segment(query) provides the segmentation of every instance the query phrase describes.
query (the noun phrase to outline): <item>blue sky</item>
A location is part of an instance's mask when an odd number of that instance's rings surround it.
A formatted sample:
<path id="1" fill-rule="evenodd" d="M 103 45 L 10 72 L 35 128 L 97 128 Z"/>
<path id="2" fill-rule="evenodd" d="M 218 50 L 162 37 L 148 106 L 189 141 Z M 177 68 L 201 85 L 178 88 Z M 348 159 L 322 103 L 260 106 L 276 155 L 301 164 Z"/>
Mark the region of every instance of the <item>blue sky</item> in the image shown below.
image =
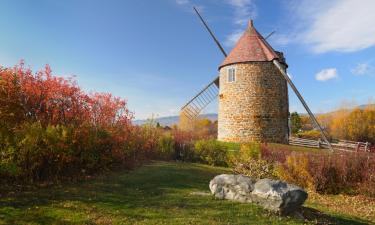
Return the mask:
<path id="1" fill-rule="evenodd" d="M 313 111 L 318 112 L 330 111 L 342 105 L 364 104 L 374 100 L 375 94 L 375 27 L 373 23 L 375 15 L 372 11 L 375 7 L 375 0 L 362 0 L 360 5 L 356 0 L 337 0 L 332 1 L 314 0 L 205 0 L 199 1 L 185 0 L 65 0 L 0 0 L 0 65 L 11 66 L 23 59 L 36 71 L 46 64 L 50 64 L 55 74 L 65 76 L 75 75 L 79 85 L 88 91 L 109 92 L 127 99 L 130 109 L 134 112 L 137 119 L 178 114 L 180 107 L 216 76 L 218 66 L 224 58 L 191 10 L 193 5 L 198 6 L 228 53 L 241 32 L 243 32 L 249 19 L 254 19 L 254 23 L 259 32 L 266 35 L 272 31 L 277 31 L 269 40 L 274 49 L 284 52 L 289 66 L 288 72 Z M 290 91 L 290 110 L 304 112 L 303 107 Z M 215 112 L 218 104 L 213 102 L 204 112 Z"/>

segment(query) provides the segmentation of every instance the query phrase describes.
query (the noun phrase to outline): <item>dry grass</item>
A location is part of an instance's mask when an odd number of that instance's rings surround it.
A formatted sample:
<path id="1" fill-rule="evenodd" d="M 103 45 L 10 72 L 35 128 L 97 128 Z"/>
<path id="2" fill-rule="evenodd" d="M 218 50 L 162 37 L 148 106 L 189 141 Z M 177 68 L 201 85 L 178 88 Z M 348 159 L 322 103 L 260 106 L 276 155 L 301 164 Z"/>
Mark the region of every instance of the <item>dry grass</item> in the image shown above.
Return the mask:
<path id="1" fill-rule="evenodd" d="M 354 217 L 363 219 L 371 222 L 375 224 L 375 199 L 373 198 L 358 195 L 354 196 L 345 195 L 341 194 L 337 195 L 324 195 L 318 194 L 314 192 L 309 192 L 309 197 L 306 205 L 310 207 L 320 209 L 318 210 L 323 210 L 332 214 L 341 215 L 350 215 Z"/>

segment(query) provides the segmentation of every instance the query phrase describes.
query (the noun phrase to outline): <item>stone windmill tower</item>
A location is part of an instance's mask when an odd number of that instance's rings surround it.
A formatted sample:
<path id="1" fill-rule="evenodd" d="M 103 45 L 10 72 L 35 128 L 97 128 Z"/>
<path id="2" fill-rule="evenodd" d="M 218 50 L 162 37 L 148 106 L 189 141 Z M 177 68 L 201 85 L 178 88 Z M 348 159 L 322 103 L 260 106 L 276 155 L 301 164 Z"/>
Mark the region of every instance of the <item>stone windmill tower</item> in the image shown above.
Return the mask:
<path id="1" fill-rule="evenodd" d="M 288 143 L 288 136 L 289 132 L 288 123 L 289 106 L 288 99 L 288 83 L 296 94 L 307 111 L 316 127 L 321 130 L 323 139 L 330 145 L 321 127 L 314 116 L 311 112 L 306 103 L 286 73 L 287 66 L 283 53 L 275 51 L 261 34 L 255 28 L 252 21 L 250 21 L 247 28 L 230 53 L 227 55 L 222 47 L 197 10 L 194 8 L 203 23 L 224 55 L 226 57 L 219 67 L 219 75 L 201 91 L 185 105 L 181 108 L 180 124 L 184 126 L 189 125 L 209 103 L 219 96 L 218 124 L 218 139 L 222 141 L 235 142 L 249 142 L 253 141 L 281 143 Z"/>
<path id="2" fill-rule="evenodd" d="M 287 83 L 280 73 L 279 69 L 275 67 L 272 61 L 277 60 L 286 67 L 285 61 L 282 56 L 282 53 L 275 52 L 263 37 L 259 33 L 255 28 L 252 21 L 250 21 L 247 29 L 232 50 L 219 67 L 220 77 L 219 107 L 218 116 L 218 139 L 223 141 L 240 142 L 256 141 L 267 142 L 288 143 L 288 94 Z"/>

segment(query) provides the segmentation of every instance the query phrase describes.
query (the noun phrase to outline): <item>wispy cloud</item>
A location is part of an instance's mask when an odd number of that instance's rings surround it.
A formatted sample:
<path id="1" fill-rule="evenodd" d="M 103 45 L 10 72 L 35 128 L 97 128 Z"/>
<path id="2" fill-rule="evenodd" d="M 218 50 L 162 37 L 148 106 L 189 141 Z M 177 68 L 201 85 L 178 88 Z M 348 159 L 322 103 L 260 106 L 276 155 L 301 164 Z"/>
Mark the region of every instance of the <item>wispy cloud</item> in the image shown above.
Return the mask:
<path id="1" fill-rule="evenodd" d="M 251 19 L 255 19 L 257 16 L 257 10 L 256 5 L 253 0 L 225 0 L 225 2 L 231 6 L 234 10 L 233 17 L 233 22 L 237 27 L 233 32 L 228 35 L 227 36 L 225 41 L 224 44 L 229 47 L 233 46 L 241 36 L 243 32 L 243 30 L 246 25 L 248 20 Z"/>
<path id="2" fill-rule="evenodd" d="M 227 36 L 224 42 L 224 45 L 230 47 L 234 45 L 239 39 L 243 33 L 244 31 L 241 29 L 237 29 L 239 30 L 234 31 L 228 35 Z"/>
<path id="3" fill-rule="evenodd" d="M 188 0 L 176 0 L 176 3 L 179 5 L 185 5 L 190 4 L 192 3 Z"/>
<path id="4" fill-rule="evenodd" d="M 242 25 L 246 24 L 249 19 L 254 19 L 257 15 L 256 5 L 255 5 L 253 0 L 226 0 L 227 3 L 233 7 L 234 7 L 234 23 L 238 25 Z"/>
<path id="5" fill-rule="evenodd" d="M 295 22 L 294 34 L 288 37 L 303 44 L 307 44 L 314 53 L 322 53 L 334 51 L 339 52 L 355 52 L 375 45 L 375 27 L 373 24 L 375 20 L 375 15 L 373 12 L 375 5 L 375 0 L 361 0 L 360 2 L 356 0 L 335 0 L 331 1 L 313 0 L 295 1 L 288 3 L 289 13 Z"/>
<path id="6" fill-rule="evenodd" d="M 235 29 L 231 33 L 227 35 L 224 41 L 224 46 L 232 47 L 237 41 L 241 36 L 244 31 L 244 27 L 247 25 L 247 21 L 251 19 L 255 19 L 257 16 L 257 9 L 254 0 L 222 0 L 228 5 L 230 5 L 233 10 L 232 17 L 232 21 L 235 27 Z M 175 0 L 176 4 L 192 12 L 191 10 L 193 6 L 196 6 L 202 12 L 205 8 L 201 5 L 197 5 L 193 0 Z"/>
<path id="7" fill-rule="evenodd" d="M 193 13 L 193 10 L 192 9 L 194 5 L 200 12 L 204 11 L 204 9 L 203 5 L 200 5 L 195 2 L 196 1 L 188 0 L 175 0 L 176 4 L 182 7 L 188 11 L 192 13 Z"/>
<path id="8" fill-rule="evenodd" d="M 276 44 L 281 46 L 285 46 L 289 44 L 289 43 L 293 41 L 293 37 L 291 37 L 288 35 L 279 33 L 275 33 L 277 34 L 274 34 L 272 38 L 272 42 Z"/>
<path id="9" fill-rule="evenodd" d="M 329 80 L 338 78 L 338 73 L 336 68 L 326 68 L 328 69 L 324 69 L 319 72 L 315 75 L 316 80 L 321 81 L 327 81 Z"/>
<path id="10" fill-rule="evenodd" d="M 358 63 L 351 71 L 351 73 L 358 76 L 367 75 L 373 75 L 375 72 L 375 68 L 368 62 L 364 62 L 362 63 Z"/>

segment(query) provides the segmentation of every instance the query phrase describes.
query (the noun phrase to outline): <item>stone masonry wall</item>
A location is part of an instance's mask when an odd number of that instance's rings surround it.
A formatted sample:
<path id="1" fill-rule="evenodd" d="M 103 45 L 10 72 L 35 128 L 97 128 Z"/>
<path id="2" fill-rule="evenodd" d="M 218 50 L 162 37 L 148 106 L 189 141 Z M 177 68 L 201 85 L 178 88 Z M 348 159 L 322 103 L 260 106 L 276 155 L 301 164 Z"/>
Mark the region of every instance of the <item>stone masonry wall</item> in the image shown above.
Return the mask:
<path id="1" fill-rule="evenodd" d="M 220 83 L 218 123 L 218 139 L 222 141 L 235 142 L 246 142 L 253 141 L 283 143 L 287 143 L 288 131 L 288 94 L 287 83 L 278 70 L 272 62 L 249 62 L 225 66 L 220 69 Z M 236 68 L 236 81 L 228 83 L 228 68 Z"/>

